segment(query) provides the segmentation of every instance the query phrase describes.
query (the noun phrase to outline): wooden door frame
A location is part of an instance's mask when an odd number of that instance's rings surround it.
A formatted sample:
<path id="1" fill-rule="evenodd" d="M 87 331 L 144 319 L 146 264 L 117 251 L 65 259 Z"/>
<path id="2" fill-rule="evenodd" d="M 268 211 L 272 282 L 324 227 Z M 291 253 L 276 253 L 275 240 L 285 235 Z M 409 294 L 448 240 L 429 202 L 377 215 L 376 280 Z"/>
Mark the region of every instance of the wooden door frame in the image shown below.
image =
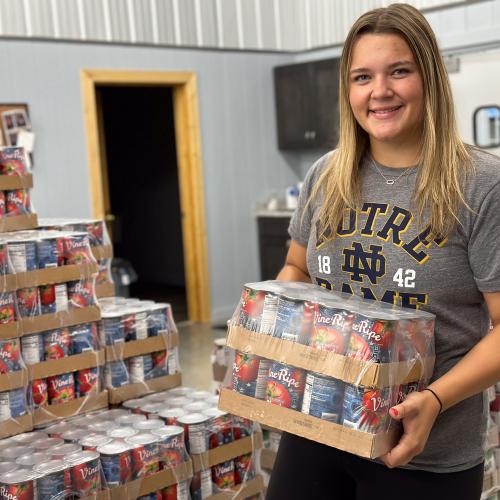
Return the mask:
<path id="1" fill-rule="evenodd" d="M 104 139 L 102 132 L 102 123 L 99 119 L 100 107 L 97 101 L 96 86 L 161 86 L 172 87 L 177 159 L 183 238 L 183 246 L 188 316 L 191 321 L 210 322 L 210 302 L 206 230 L 205 223 L 203 170 L 202 166 L 198 109 L 197 81 L 195 72 L 136 71 L 93 69 L 85 69 L 81 72 L 86 138 L 89 167 L 92 210 L 94 218 L 104 219 L 109 208 L 109 192 L 107 188 L 107 170 Z"/>

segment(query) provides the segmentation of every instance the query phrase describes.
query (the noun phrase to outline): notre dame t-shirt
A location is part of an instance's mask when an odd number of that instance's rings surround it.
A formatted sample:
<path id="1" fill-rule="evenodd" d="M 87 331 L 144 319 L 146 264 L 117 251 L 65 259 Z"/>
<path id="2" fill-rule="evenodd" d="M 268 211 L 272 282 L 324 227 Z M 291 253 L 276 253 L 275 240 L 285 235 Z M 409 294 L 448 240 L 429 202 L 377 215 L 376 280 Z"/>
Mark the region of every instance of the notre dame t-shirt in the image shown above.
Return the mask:
<path id="1" fill-rule="evenodd" d="M 306 206 L 311 190 L 330 157 L 326 155 L 316 162 L 307 174 L 299 200 L 299 205 L 290 223 L 289 232 L 292 238 L 307 249 L 307 263 L 312 282 L 333 290 L 356 294 L 366 298 L 429 311 L 436 315 L 435 339 L 436 361 L 433 380 L 443 375 L 474 347 L 488 331 L 489 320 L 482 293 L 500 291 L 500 158 L 475 149 L 471 153 L 477 171 L 466 183 L 465 196 L 470 209 L 462 208 L 459 217 L 461 223 L 447 239 L 433 238 L 422 224 L 418 224 L 416 209 L 412 201 L 414 185 L 418 175 L 418 166 L 396 169 L 375 165 L 366 159 L 361 170 L 362 202 L 357 210 L 347 210 L 334 238 L 318 239 L 316 224 L 320 206 L 318 199 Z M 487 405 L 481 393 L 452 407 L 438 417 L 423 453 L 415 458 L 407 467 L 437 472 L 459 471 L 475 466 L 484 459 L 483 443 L 485 437 Z M 384 176 L 389 179 L 399 178 L 393 185 L 387 184 Z"/>

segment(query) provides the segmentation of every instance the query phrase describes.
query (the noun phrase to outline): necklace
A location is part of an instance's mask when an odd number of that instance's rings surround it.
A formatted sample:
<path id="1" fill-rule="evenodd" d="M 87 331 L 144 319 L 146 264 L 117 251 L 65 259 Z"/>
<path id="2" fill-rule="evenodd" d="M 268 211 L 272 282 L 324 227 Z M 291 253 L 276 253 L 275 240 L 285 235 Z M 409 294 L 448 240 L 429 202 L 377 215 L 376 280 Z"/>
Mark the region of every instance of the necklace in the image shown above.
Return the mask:
<path id="1" fill-rule="evenodd" d="M 385 181 L 387 185 L 393 185 L 400 179 L 406 175 L 410 170 L 411 169 L 406 168 L 399 176 L 394 179 L 390 179 L 385 176 L 379 168 L 373 159 L 372 157 L 371 160 L 371 164 Z"/>

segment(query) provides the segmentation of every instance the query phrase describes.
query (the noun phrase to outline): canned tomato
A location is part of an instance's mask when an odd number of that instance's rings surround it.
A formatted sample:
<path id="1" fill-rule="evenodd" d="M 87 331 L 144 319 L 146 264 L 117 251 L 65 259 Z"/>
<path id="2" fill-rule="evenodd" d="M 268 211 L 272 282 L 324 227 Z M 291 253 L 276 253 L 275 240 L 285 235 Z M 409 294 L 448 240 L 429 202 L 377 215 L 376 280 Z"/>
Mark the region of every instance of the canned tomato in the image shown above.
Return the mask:
<path id="1" fill-rule="evenodd" d="M 152 358 L 150 353 L 145 355 L 137 356 L 129 358 L 129 365 L 130 379 L 131 383 L 138 383 L 150 379 L 153 367 L 153 363 Z"/>
<path id="2" fill-rule="evenodd" d="M 146 415 L 142 414 L 129 414 L 125 415 L 121 415 L 116 419 L 116 423 L 122 426 L 133 426 L 134 423 L 147 420 L 147 419 Z"/>
<path id="3" fill-rule="evenodd" d="M 146 419 L 148 420 L 139 421 L 133 424 L 133 428 L 139 430 L 137 431 L 146 432 L 150 432 L 156 429 L 159 429 L 164 427 L 165 426 L 164 422 L 158 419 Z"/>
<path id="4" fill-rule="evenodd" d="M 153 403 L 149 402 L 148 403 L 146 399 L 143 404 L 139 407 L 140 412 L 145 415 L 149 419 L 158 419 L 158 412 L 165 408 L 165 403 L 157 403 L 159 402 Z"/>
<path id="5" fill-rule="evenodd" d="M 91 435 L 84 438 L 80 440 L 80 444 L 84 450 L 89 451 L 96 451 L 98 447 L 108 444 L 112 442 L 112 438 L 108 436 L 101 435 L 95 434 L 97 435 Z"/>
<path id="6" fill-rule="evenodd" d="M 148 310 L 147 314 L 148 336 L 158 336 L 162 332 L 166 332 L 168 328 L 166 308 L 165 305 L 155 304 Z"/>
<path id="7" fill-rule="evenodd" d="M 128 410 L 133 413 L 140 413 L 140 407 L 143 402 L 141 399 L 132 399 L 122 403 L 122 406 Z"/>
<path id="8" fill-rule="evenodd" d="M 75 399 L 75 386 L 73 373 L 66 373 L 64 374 L 58 375 L 47 378 L 48 389 L 48 393 L 50 404 L 58 404 L 73 400 Z"/>
<path id="9" fill-rule="evenodd" d="M 49 449 L 47 452 L 54 460 L 60 460 L 64 459 L 68 455 L 70 455 L 81 451 L 82 447 L 74 441 L 68 441 L 63 444 Z"/>
<path id="10" fill-rule="evenodd" d="M 373 389 L 346 384 L 343 405 L 342 425 L 345 427 L 364 431 L 370 433 L 376 433 L 384 430 L 386 422 L 388 422 L 388 413 L 391 403 L 392 392 L 390 388 L 382 389 Z"/>
<path id="11" fill-rule="evenodd" d="M 50 426 L 44 429 L 50 437 L 59 438 L 61 437 L 62 433 L 63 433 L 73 428 L 73 422 L 69 423 L 65 421 L 63 421 Z"/>
<path id="12" fill-rule="evenodd" d="M 33 452 L 23 455 L 19 456 L 15 461 L 18 466 L 19 467 L 27 469 L 33 469 L 36 465 L 45 463 L 51 460 L 51 455 L 45 452 L 38 451 L 40 452 Z"/>
<path id="13" fill-rule="evenodd" d="M 99 417 L 104 420 L 109 420 L 114 421 L 118 418 L 122 416 L 129 415 L 130 413 L 126 409 L 122 408 L 113 408 L 115 409 L 104 410 L 99 413 Z"/>
<path id="14" fill-rule="evenodd" d="M 241 394 L 259 399 L 264 399 L 269 371 L 273 362 L 256 355 L 245 353 L 240 351 L 236 351 L 232 372 L 232 389 Z"/>
<path id="15" fill-rule="evenodd" d="M 262 315 L 266 293 L 267 292 L 255 290 L 249 287 L 244 287 L 240 301 L 240 308 L 239 325 L 248 330 L 258 332 L 260 331 Z"/>
<path id="16" fill-rule="evenodd" d="M 197 454 L 205 452 L 208 448 L 206 435 L 207 425 L 210 418 L 206 415 L 196 413 L 192 414 L 187 414 L 177 419 L 178 425 L 183 427 L 184 431 L 184 436 L 187 450 L 191 454 Z"/>
<path id="17" fill-rule="evenodd" d="M 0 324 L 6 324 L 14 322 L 16 318 L 15 305 L 15 296 L 14 292 L 2 292 L 0 295 Z"/>
<path id="18" fill-rule="evenodd" d="M 64 498 L 68 491 L 68 489 L 71 485 L 71 481 L 70 470 L 63 460 L 50 460 L 50 461 L 37 465 L 33 470 L 41 476 L 37 480 L 37 491 L 39 498 L 45 499 L 60 498 Z"/>
<path id="19" fill-rule="evenodd" d="M 45 379 L 36 379 L 31 382 L 32 396 L 33 404 L 35 408 L 43 406 L 48 405 L 48 390 L 47 383 Z"/>
<path id="20" fill-rule="evenodd" d="M 86 323 L 70 327 L 70 333 L 72 340 L 72 354 L 78 354 L 89 351 L 94 351 L 98 349 L 98 336 L 96 323 Z"/>
<path id="21" fill-rule="evenodd" d="M 67 327 L 48 331 L 43 336 L 45 356 L 45 360 L 59 359 L 72 355 L 72 339 L 69 330 Z"/>
<path id="22" fill-rule="evenodd" d="M 2 475 L 13 471 L 20 468 L 18 463 L 13 462 L 9 462 L 5 461 L 7 462 L 0 462 L 0 475 Z"/>
<path id="23" fill-rule="evenodd" d="M 64 237 L 64 250 L 65 262 L 67 265 L 78 264 L 92 263 L 94 260 L 91 250 L 88 235 L 82 233 L 80 234 L 74 234 Z"/>
<path id="24" fill-rule="evenodd" d="M 114 362 L 106 362 L 104 369 L 104 377 L 107 388 L 116 388 L 120 387 L 129 383 L 129 374 L 127 364 L 123 361 L 116 361 Z"/>
<path id="25" fill-rule="evenodd" d="M 169 371 L 167 363 L 167 351 L 165 350 L 153 352 L 151 354 L 153 365 L 152 374 L 152 378 L 155 378 L 163 376 L 168 375 Z"/>
<path id="26" fill-rule="evenodd" d="M 38 268 L 41 269 L 57 267 L 58 263 L 59 251 L 57 241 L 58 238 L 55 235 L 50 237 L 45 237 L 41 239 L 36 241 L 36 248 L 38 263 Z"/>
<path id="27" fill-rule="evenodd" d="M 187 454 L 184 439 L 184 429 L 179 426 L 164 426 L 151 432 L 159 439 L 159 450 L 160 458 L 163 468 L 171 468 L 177 466 L 186 459 Z"/>
<path id="28" fill-rule="evenodd" d="M 7 340 L 0 340 L 0 374 L 4 374 L 10 372 L 19 370 L 23 367 L 21 363 L 21 359 L 20 338 L 14 338 Z"/>
<path id="29" fill-rule="evenodd" d="M 64 440 L 61 438 L 56 437 L 53 437 L 49 438 L 43 438 L 39 439 L 31 444 L 30 446 L 32 446 L 35 450 L 40 451 L 44 451 L 57 446 L 64 444 Z"/>
<path id="30" fill-rule="evenodd" d="M 0 457 L 2 461 L 14 461 L 18 458 L 24 455 L 28 454 L 33 453 L 35 447 L 31 444 L 30 446 L 26 445 L 14 445 L 8 448 L 1 450 Z"/>
<path id="31" fill-rule="evenodd" d="M 0 498 L 5 499 L 34 500 L 36 488 L 35 484 L 38 474 L 28 469 L 18 469 L 11 472 L 0 475 Z"/>
<path id="32" fill-rule="evenodd" d="M 269 371 L 266 392 L 266 401 L 276 405 L 301 411 L 300 410 L 304 392 L 306 373 L 305 371 L 291 366 L 279 363 L 274 363 Z"/>
<path id="33" fill-rule="evenodd" d="M 33 432 L 28 432 L 16 435 L 11 437 L 10 441 L 19 445 L 27 445 L 42 438 L 48 438 L 47 433 L 43 431 L 31 431 Z M 6 440 L 1 440 L 4 441 Z"/>
<path id="34" fill-rule="evenodd" d="M 96 451 L 100 454 L 100 460 L 107 488 L 121 485 L 131 480 L 132 474 L 131 449 L 130 445 L 122 441 L 111 441 L 113 442 L 98 447 Z"/>
<path id="35" fill-rule="evenodd" d="M 13 271 L 10 266 L 8 250 L 8 242 L 0 242 L 0 275 L 4 275 L 12 273 Z M 0 195 L 0 218 L 1 214 L 2 195 Z M 4 211 L 3 213 L 5 213 L 5 209 Z"/>
<path id="36" fill-rule="evenodd" d="M 167 391 L 167 394 L 171 395 L 173 397 L 186 397 L 193 392 L 196 390 L 189 387 L 180 386 L 171 389 Z"/>
<path id="37" fill-rule="evenodd" d="M 67 286 L 69 305 L 74 308 L 86 308 L 95 305 L 95 296 L 94 283 L 92 279 L 84 279 L 76 281 L 68 282 Z"/>
<path id="38" fill-rule="evenodd" d="M 62 433 L 61 437 L 65 442 L 66 443 L 73 443 L 75 444 L 80 443 L 78 442 L 89 434 L 88 429 L 82 428 L 74 428 L 69 430 Z"/>
<path id="39" fill-rule="evenodd" d="M 233 441 L 233 430 L 232 432 L 233 423 L 232 416 L 228 413 L 217 408 L 210 408 L 203 411 L 202 413 L 210 417 L 207 427 L 208 433 L 208 442 L 209 450 L 229 443 Z"/>
<path id="40" fill-rule="evenodd" d="M 253 422 L 250 420 L 243 417 L 235 416 L 237 415 L 232 415 L 233 427 L 233 435 L 234 441 L 245 437 L 251 436 L 253 432 Z"/>
<path id="41" fill-rule="evenodd" d="M 66 283 L 52 285 L 52 284 L 39 286 L 39 290 L 42 314 L 57 313 L 55 312 L 67 311 L 68 307 L 68 297 Z"/>
<path id="42" fill-rule="evenodd" d="M 100 489 L 101 485 L 101 472 L 100 457 L 99 453 L 92 451 L 83 451 L 70 455 L 66 459 L 70 466 L 71 476 L 72 492 L 77 494 L 79 498 L 87 497 L 97 493 Z"/>
<path id="43" fill-rule="evenodd" d="M 3 218 L 6 214 L 6 200 L 5 193 L 4 191 L 0 191 L 0 218 Z"/>
<path id="44" fill-rule="evenodd" d="M 21 317 L 32 317 L 37 316 L 41 314 L 41 310 L 39 290 L 38 287 L 26 287 L 28 288 L 18 289 L 16 292 L 17 305 L 19 313 Z"/>
<path id="45" fill-rule="evenodd" d="M 282 339 L 304 344 L 308 344 L 312 327 L 315 311 L 317 305 L 311 302 L 306 302 L 282 296 L 280 296 L 278 302 L 275 327 L 274 330 L 274 336 Z"/>
<path id="46" fill-rule="evenodd" d="M 235 472 L 233 459 L 228 461 L 224 462 L 216 465 L 211 468 L 212 472 L 212 480 L 216 487 L 221 490 L 231 488 L 235 486 Z"/>
<path id="47" fill-rule="evenodd" d="M 99 367 L 93 367 L 80 370 L 75 372 L 75 393 L 76 397 L 83 397 L 90 393 L 95 393 L 99 392 L 100 388 L 100 371 Z"/>
<path id="48" fill-rule="evenodd" d="M 0 147 L 0 171 L 1 175 L 15 175 L 20 176 L 29 172 L 28 164 L 26 156 L 26 152 L 24 148 L 19 146 L 13 146 L 9 147 Z"/>
<path id="49" fill-rule="evenodd" d="M 161 492 L 161 500 L 189 500 L 189 481 L 182 481 L 184 482 L 174 484 L 162 489 Z"/>
<path id="50" fill-rule="evenodd" d="M 190 399 L 194 400 L 195 401 L 204 401 L 204 402 L 209 398 L 213 396 L 213 394 L 207 391 L 194 391 L 189 395 Z"/>
<path id="51" fill-rule="evenodd" d="M 309 415 L 336 423 L 340 423 L 343 402 L 344 384 L 342 381 L 329 377 L 322 376 L 312 373 L 307 373 L 301 412 Z"/>
<path id="52" fill-rule="evenodd" d="M 194 401 L 184 406 L 184 408 L 187 413 L 203 413 L 203 411 L 209 409 L 210 407 L 208 404 L 201 401 Z"/>
<path id="53" fill-rule="evenodd" d="M 207 498 L 212 495 L 213 491 L 212 478 L 211 470 L 210 468 L 196 472 L 195 472 L 191 481 L 190 486 L 191 500 L 201 500 Z"/>
<path id="54" fill-rule="evenodd" d="M 22 354 L 24 362 L 28 365 L 32 365 L 41 362 L 45 360 L 45 355 L 43 334 L 36 334 L 34 335 L 22 336 L 21 341 Z"/>
<path id="55" fill-rule="evenodd" d="M 6 211 L 7 215 L 13 216 L 26 215 L 31 213 L 30 193 L 28 189 L 20 189 L 14 190 L 6 191 L 5 198 L 6 196 Z"/>
<path id="56" fill-rule="evenodd" d="M 352 314 L 342 309 L 322 305 L 318 305 L 315 311 L 313 325 L 309 345 L 314 348 L 331 352 L 343 355 L 347 351 L 353 318 Z"/>
<path id="57" fill-rule="evenodd" d="M 100 420 L 93 422 L 89 423 L 87 427 L 90 432 L 101 433 L 106 433 L 111 430 L 119 427 L 117 423 L 111 421 L 105 420 Z"/>
<path id="58" fill-rule="evenodd" d="M 123 440 L 126 438 L 131 437 L 139 433 L 139 431 L 138 430 L 131 427 L 121 426 L 123 427 L 119 427 L 111 429 L 106 432 L 106 435 L 110 437 L 111 438 L 119 440 Z"/>
<path id="59" fill-rule="evenodd" d="M 131 454 L 132 454 L 133 474 L 133 478 L 135 479 L 149 476 L 159 471 L 159 452 L 158 437 L 149 433 L 142 433 L 125 439 L 125 442 L 132 447 Z"/>
<path id="60" fill-rule="evenodd" d="M 125 337 L 122 323 L 120 313 L 116 312 L 110 313 L 104 312 L 101 320 L 99 323 L 99 333 L 100 341 L 102 345 L 110 346 L 116 343 L 123 342 L 125 341 Z"/>
<path id="61" fill-rule="evenodd" d="M 175 426 L 178 422 L 178 418 L 186 415 L 186 412 L 183 408 L 177 407 L 173 408 L 166 408 L 162 410 L 158 413 L 158 417 L 165 422 L 166 425 L 171 425 Z"/>
<path id="62" fill-rule="evenodd" d="M 26 272 L 38 269 L 38 264 L 36 250 L 36 245 L 35 241 L 31 241 L 19 241 L 9 242 L 7 246 L 9 258 L 13 268 L 16 273 Z"/>
<path id="63" fill-rule="evenodd" d="M 252 459 L 252 453 L 249 453 L 238 457 L 234 459 L 235 479 L 235 484 L 238 485 L 251 480 L 255 477 L 255 470 L 254 463 Z"/>
<path id="64" fill-rule="evenodd" d="M 179 397 L 175 397 L 170 399 L 166 402 L 167 406 L 172 407 L 183 407 L 188 404 L 189 404 L 194 401 L 188 397 L 180 396 Z"/>

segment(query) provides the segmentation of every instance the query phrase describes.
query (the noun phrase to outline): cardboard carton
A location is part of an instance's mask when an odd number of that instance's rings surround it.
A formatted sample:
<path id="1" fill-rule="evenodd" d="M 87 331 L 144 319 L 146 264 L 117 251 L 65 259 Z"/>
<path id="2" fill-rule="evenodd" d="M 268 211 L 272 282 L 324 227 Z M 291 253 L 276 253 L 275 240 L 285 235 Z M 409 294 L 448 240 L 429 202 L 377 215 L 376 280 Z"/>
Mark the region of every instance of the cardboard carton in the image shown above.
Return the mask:
<path id="1" fill-rule="evenodd" d="M 95 289 L 96 295 L 98 298 L 105 297 L 113 297 L 117 294 L 116 293 L 114 284 L 110 282 L 111 283 L 108 283 L 96 284 Z"/>
<path id="2" fill-rule="evenodd" d="M 0 191 L 14 190 L 21 189 L 29 189 L 33 187 L 33 177 L 31 173 L 26 173 L 19 175 L 0 175 Z"/>
<path id="3" fill-rule="evenodd" d="M 261 458 L 260 462 L 262 468 L 268 470 L 268 471 L 272 471 L 276 457 L 276 452 L 270 449 L 266 448 L 263 448 L 261 454 Z"/>
<path id="4" fill-rule="evenodd" d="M 400 436 L 400 429 L 394 429 L 384 433 L 372 434 L 348 428 L 293 410 L 273 405 L 264 401 L 242 395 L 227 389 L 222 389 L 220 395 L 219 408 L 223 410 L 279 429 L 318 442 L 367 458 L 375 458 L 387 452 L 394 447 Z"/>
<path id="5" fill-rule="evenodd" d="M 25 369 L 18 370 L 3 374 L 0 374 L 0 392 L 6 391 L 22 387 L 27 386 L 28 380 L 28 371 L 25 367 Z"/>
<path id="6" fill-rule="evenodd" d="M 214 495 L 209 496 L 206 500 L 244 500 L 250 496 L 255 495 L 259 493 L 263 493 L 264 489 L 264 485 L 263 481 L 262 476 L 256 474 L 256 477 L 249 481 L 235 487 L 218 493 Z"/>
<path id="7" fill-rule="evenodd" d="M 110 259 L 113 258 L 113 249 L 112 245 L 103 245 L 101 246 L 92 246 L 91 249 L 95 259 L 98 260 Z"/>
<path id="8" fill-rule="evenodd" d="M 25 415 L 0 422 L 0 437 L 1 439 L 19 434 L 25 432 L 31 431 L 33 428 L 33 418 L 31 414 L 27 414 Z"/>
<path id="9" fill-rule="evenodd" d="M 132 341 L 116 343 L 114 345 L 106 347 L 106 361 L 117 361 L 126 358 L 147 354 L 153 352 L 165 350 L 178 346 L 179 337 L 177 332 L 170 332 L 169 334 Z"/>
<path id="10" fill-rule="evenodd" d="M 238 326 L 231 326 L 228 331 L 227 346 L 240 351 L 248 352 L 289 365 L 342 380 L 347 383 L 381 388 L 420 380 L 424 373 L 431 374 L 434 364 L 434 358 L 428 358 L 421 362 L 417 361 L 410 368 L 407 362 L 381 363 L 375 363 L 358 360 L 342 355 L 309 347 L 305 345 L 250 331 Z"/>
<path id="11" fill-rule="evenodd" d="M 34 229 L 38 228 L 38 220 L 36 214 L 28 214 L 30 215 L 7 216 L 0 218 L 0 233 L 23 230 Z"/>
<path id="12" fill-rule="evenodd" d="M 21 337 L 23 333 L 22 328 L 21 322 L 17 321 L 0 325 L 0 339 L 7 339 Z"/>

